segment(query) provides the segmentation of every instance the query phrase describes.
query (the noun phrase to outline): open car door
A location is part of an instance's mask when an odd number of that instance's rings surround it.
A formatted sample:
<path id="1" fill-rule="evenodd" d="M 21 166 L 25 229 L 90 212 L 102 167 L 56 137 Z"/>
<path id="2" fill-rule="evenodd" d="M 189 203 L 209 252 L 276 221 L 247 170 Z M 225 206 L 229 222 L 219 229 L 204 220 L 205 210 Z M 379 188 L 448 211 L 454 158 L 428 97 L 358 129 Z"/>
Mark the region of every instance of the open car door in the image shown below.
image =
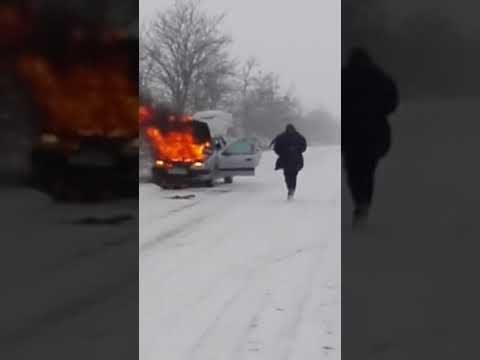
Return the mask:
<path id="1" fill-rule="evenodd" d="M 251 176 L 255 175 L 255 170 L 259 163 L 261 158 L 261 150 L 256 139 L 248 138 L 244 138 L 232 142 L 219 152 L 217 164 L 217 169 L 221 177 L 246 176 Z"/>

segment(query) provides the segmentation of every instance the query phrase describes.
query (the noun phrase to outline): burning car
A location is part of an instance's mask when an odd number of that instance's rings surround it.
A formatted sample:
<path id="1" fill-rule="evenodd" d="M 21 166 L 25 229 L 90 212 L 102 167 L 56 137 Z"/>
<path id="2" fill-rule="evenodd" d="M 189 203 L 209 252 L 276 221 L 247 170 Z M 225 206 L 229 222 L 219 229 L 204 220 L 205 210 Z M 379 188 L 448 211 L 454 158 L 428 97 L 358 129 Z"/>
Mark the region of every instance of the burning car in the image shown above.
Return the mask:
<path id="1" fill-rule="evenodd" d="M 41 184 L 61 186 L 60 182 L 84 181 L 94 177 L 97 185 L 99 179 L 107 181 L 113 186 L 132 188 L 138 177 L 138 151 L 137 88 L 134 78 L 127 76 L 130 72 L 127 59 L 121 60 L 121 52 L 128 50 L 130 40 L 125 40 L 103 45 L 109 54 L 102 54 L 91 63 L 74 62 L 58 65 L 41 56 L 36 55 L 23 57 L 19 64 L 19 72 L 30 90 L 35 104 L 41 111 L 40 131 L 32 150 L 32 166 L 34 175 Z"/>
<path id="2" fill-rule="evenodd" d="M 138 45 L 138 39 L 122 30 L 100 29 L 73 25 L 67 21 L 42 23 L 42 18 L 24 9 L 9 6 L 1 10 L 0 29 L 6 34 L 15 34 L 14 41 L 4 41 L 3 47 L 9 50 L 9 55 L 17 76 L 27 91 L 35 111 L 37 135 L 32 146 L 31 157 L 33 182 L 57 197 L 63 197 L 84 188 L 90 191 L 95 187 L 107 191 L 136 192 L 138 179 Z M 14 31 L 16 27 L 23 31 Z"/>
<path id="3" fill-rule="evenodd" d="M 261 157 L 261 151 L 255 139 L 247 138 L 232 140 L 225 140 L 227 128 L 221 120 L 222 112 L 209 112 L 207 116 L 200 116 L 205 114 L 197 114 L 192 117 L 181 115 L 171 114 L 158 121 L 146 122 L 145 132 L 154 154 L 154 163 L 152 169 L 152 176 L 154 181 L 163 187 L 168 187 L 179 185 L 203 184 L 207 186 L 213 186 L 216 180 L 222 178 L 228 183 L 232 182 L 234 176 L 253 176 Z M 142 111 L 146 117 L 155 118 L 154 113 L 145 109 Z"/>

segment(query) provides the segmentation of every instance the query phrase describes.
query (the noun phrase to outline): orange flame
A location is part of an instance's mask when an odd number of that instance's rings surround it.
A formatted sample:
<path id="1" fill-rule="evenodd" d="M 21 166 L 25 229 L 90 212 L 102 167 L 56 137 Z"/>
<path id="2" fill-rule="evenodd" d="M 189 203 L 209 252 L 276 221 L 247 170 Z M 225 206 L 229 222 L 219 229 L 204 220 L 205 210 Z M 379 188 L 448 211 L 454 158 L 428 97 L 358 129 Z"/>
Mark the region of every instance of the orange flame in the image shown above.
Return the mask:
<path id="1" fill-rule="evenodd" d="M 51 49 L 42 47 L 46 43 L 44 38 L 35 39 L 37 33 L 35 15 L 28 6 L 0 5 L 0 53 L 6 50 L 15 57 L 13 61 L 19 74 L 26 84 L 36 105 L 42 114 L 42 124 L 43 130 L 67 135 L 125 137 L 138 136 L 138 88 L 136 79 L 132 79 L 128 55 L 128 48 L 124 50 L 122 41 L 126 40 L 126 33 L 105 30 L 94 34 L 87 33 L 82 29 L 68 29 L 71 33 L 70 43 L 63 48 L 59 48 L 52 57 Z M 6 61 L 0 60 L 9 70 L 11 56 Z"/>
<path id="2" fill-rule="evenodd" d="M 23 56 L 19 63 L 19 70 L 30 86 L 34 98 L 46 115 L 47 121 L 46 128 L 51 131 L 72 133 L 76 135 L 95 136 L 128 137 L 138 132 L 137 112 L 138 104 L 138 97 L 135 86 L 127 77 L 128 69 L 121 64 L 99 64 L 91 65 L 73 64 L 61 69 L 54 66 L 45 58 L 40 56 Z"/>
<path id="3" fill-rule="evenodd" d="M 193 135 L 191 131 L 173 131 L 163 132 L 159 129 L 151 127 L 147 129 L 146 133 L 152 144 L 156 153 L 157 159 L 172 162 L 177 162 L 192 163 L 196 161 L 203 161 L 205 158 L 205 150 L 209 148 L 210 144 L 208 142 L 200 144 L 196 143 Z"/>

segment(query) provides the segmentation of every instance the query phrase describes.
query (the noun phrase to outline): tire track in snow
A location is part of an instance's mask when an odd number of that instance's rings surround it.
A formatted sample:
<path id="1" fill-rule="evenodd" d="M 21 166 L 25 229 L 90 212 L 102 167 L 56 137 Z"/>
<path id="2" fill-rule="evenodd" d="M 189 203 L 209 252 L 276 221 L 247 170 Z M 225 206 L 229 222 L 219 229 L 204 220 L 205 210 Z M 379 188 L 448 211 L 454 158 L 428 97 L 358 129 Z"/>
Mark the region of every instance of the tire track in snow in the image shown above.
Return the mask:
<path id="1" fill-rule="evenodd" d="M 154 215 L 147 218 L 142 225 L 143 226 L 150 226 L 155 221 L 164 219 L 169 217 L 177 213 L 179 213 L 188 209 L 192 208 L 201 202 L 202 201 L 198 200 L 193 202 L 192 202 L 171 210 L 166 213 L 166 214 L 158 216 L 159 215 Z"/>
<path id="2" fill-rule="evenodd" d="M 208 358 L 197 355 L 204 349 L 208 349 L 208 340 L 215 338 L 215 334 L 218 330 L 227 313 L 242 300 L 251 291 L 255 291 L 261 288 L 263 283 L 268 289 L 268 283 L 266 279 L 261 277 L 264 273 L 271 272 L 281 263 L 292 259 L 298 256 L 303 256 L 307 255 L 309 250 L 317 250 L 321 252 L 328 245 L 322 244 L 323 245 L 309 246 L 301 250 L 289 251 L 271 258 L 266 256 L 257 258 L 257 262 L 252 269 L 249 269 L 245 281 L 223 305 L 213 321 L 206 328 L 206 329 L 196 341 L 185 360 L 199 359 L 203 360 Z M 242 351 L 255 341 L 247 341 L 260 325 L 261 316 L 270 303 L 272 292 L 268 291 L 263 293 L 260 299 L 256 301 L 257 305 L 249 316 L 249 320 L 242 333 L 230 352 L 232 353 L 229 358 L 233 360 L 243 360 Z M 247 353 L 257 352 L 262 349 L 252 349 L 248 348 Z M 203 305 L 195 300 L 195 305 L 199 307 Z M 206 301 L 210 299 L 207 297 L 202 300 Z M 216 289 L 221 290 L 221 287 L 217 286 Z M 214 293 L 210 295 L 213 297 Z"/>
<path id="3" fill-rule="evenodd" d="M 340 312 L 340 301 L 341 295 L 340 286 L 334 277 L 336 272 L 334 263 L 340 263 L 339 259 L 335 259 L 327 254 L 324 258 L 326 261 L 315 271 L 313 283 L 319 285 L 312 288 L 312 293 L 305 305 L 302 314 L 302 318 L 296 331 L 297 339 L 292 345 L 290 353 L 290 359 L 314 358 L 331 359 L 329 358 L 340 359 L 341 348 L 340 343 L 340 321 L 341 317 Z M 311 333 L 315 333 L 316 342 L 312 344 L 311 337 Z M 329 253 L 336 250 L 331 247 Z M 332 318 L 332 311 L 334 315 Z"/>
<path id="4" fill-rule="evenodd" d="M 193 233 L 196 227 L 201 225 L 209 216 L 205 215 L 206 216 L 201 216 L 191 219 L 188 222 L 180 224 L 172 229 L 162 233 L 156 236 L 152 239 L 143 243 L 144 244 L 140 245 L 139 251 L 141 254 L 149 251 L 167 240 L 180 235 L 187 235 Z"/>
<path id="5" fill-rule="evenodd" d="M 157 201 L 157 198 L 148 198 L 146 194 L 142 194 L 140 198 L 140 207 L 148 208 L 149 213 L 147 217 L 142 210 L 142 226 L 150 226 L 155 221 L 165 219 L 173 215 L 203 203 L 202 199 L 197 196 L 200 194 L 227 194 L 233 191 L 230 189 L 211 189 L 207 190 L 193 189 L 187 195 L 194 195 L 197 199 L 182 206 L 165 211 L 162 207 L 159 207 L 160 211 L 153 211 L 152 207 L 148 204 L 146 199 L 149 199 L 149 203 Z M 180 201 L 177 199 L 173 199 L 170 197 L 166 197 L 165 190 L 159 189 L 154 189 L 157 191 L 153 191 L 150 187 L 148 191 L 153 194 L 157 195 L 161 194 L 165 194 L 158 199 L 158 201 Z M 180 194 L 185 195 L 183 191 L 177 191 L 174 196 Z"/>
<path id="6" fill-rule="evenodd" d="M 169 313 L 167 318 L 163 318 L 161 322 L 170 322 L 179 317 L 179 315 L 186 313 L 187 309 L 191 309 L 207 302 L 216 295 L 215 290 L 220 290 L 223 288 L 218 285 L 227 279 L 231 278 L 232 274 L 227 272 L 225 273 L 220 273 L 205 289 L 201 291 L 199 295 L 186 304 L 177 309 L 174 313 Z M 227 239 L 231 230 L 227 228 L 220 227 L 215 229 L 209 241 L 201 248 L 196 248 L 188 257 L 183 259 L 184 266 L 187 266 L 192 262 L 198 261 L 198 258 L 203 254 L 209 252 L 223 245 L 225 246 L 225 239 Z M 176 267 L 169 272 L 163 274 L 162 281 L 164 283 L 177 276 L 180 270 Z M 231 216 L 231 212 L 238 210 L 238 206 L 231 206 L 229 212 L 221 211 L 221 209 L 217 212 L 222 214 L 216 220 L 221 223 L 223 217 Z M 198 240 L 194 239 L 181 245 L 186 246 L 189 244 L 196 242 Z M 190 235 L 194 231 L 189 231 Z M 197 224 L 201 226 L 206 224 Z M 183 235 L 188 236 L 188 234 Z"/>
<path id="7" fill-rule="evenodd" d="M 303 191 L 299 193 L 298 203 L 287 204 L 277 199 L 283 192 L 283 183 L 278 175 L 263 170 L 264 174 L 260 181 L 269 186 L 267 192 L 251 186 L 258 180 L 236 188 L 235 195 L 223 197 L 221 201 L 204 198 L 205 203 L 175 214 L 164 220 L 182 222 L 181 216 L 187 217 L 204 210 L 213 216 L 190 231 L 169 237 L 175 240 L 180 237 L 182 241 L 172 241 L 172 245 L 183 245 L 174 252 L 155 251 L 148 254 L 153 256 L 144 260 L 142 270 L 147 276 L 144 287 L 149 286 L 143 296 L 146 303 L 161 309 L 152 316 L 145 312 L 145 320 L 140 325 L 149 335 L 144 342 L 146 346 L 141 352 L 146 359 L 153 358 L 215 360 L 231 359 L 240 360 L 252 357 L 263 360 L 291 358 L 296 345 L 296 339 L 303 328 L 302 320 L 311 308 L 311 296 L 306 296 L 308 275 L 314 278 L 309 285 L 324 286 L 316 281 L 318 275 L 305 260 L 314 256 L 320 270 L 325 264 L 323 257 L 330 235 L 323 231 L 319 234 L 318 229 L 331 228 L 331 216 L 322 216 L 317 210 L 327 210 L 339 201 L 332 201 L 331 184 L 334 178 L 322 176 L 327 186 L 328 191 L 320 190 L 317 185 L 304 193 L 310 197 L 302 199 Z M 278 353 L 275 349 L 279 340 L 275 336 L 279 328 L 294 332 L 292 343 L 281 346 L 282 356 L 267 357 Z M 298 233 L 286 221 L 286 215 L 303 220 L 293 223 L 294 227 L 307 225 L 306 234 L 315 234 L 315 239 L 298 241 Z M 285 224 L 288 231 L 272 232 L 271 224 L 258 220 L 263 211 L 268 212 L 280 224 Z M 248 349 L 250 345 L 254 347 L 257 334 L 264 335 L 257 338 L 268 346 L 262 351 L 241 354 L 238 349 Z M 285 312 L 270 311 L 268 307 L 276 302 L 279 306 L 287 305 Z M 322 355 L 321 351 L 306 336 L 304 343 L 316 350 L 315 355 Z M 271 301 L 264 291 L 272 286 L 277 300 Z M 164 242 L 157 250 L 174 249 Z M 270 272 L 280 271 L 284 276 L 271 276 Z M 330 167 L 330 163 L 324 164 L 322 159 L 321 168 Z M 282 236 L 281 241 L 273 241 L 278 234 Z M 256 223 L 253 230 L 248 224 Z M 315 210 L 315 217 L 308 215 Z M 315 316 L 320 327 L 322 322 Z M 307 187 L 309 178 L 304 180 Z M 299 323 L 295 327 L 295 318 Z"/>
<path id="8" fill-rule="evenodd" d="M 307 255 L 310 251 L 315 250 L 322 252 L 328 246 L 324 241 L 320 244 L 311 245 L 305 244 L 300 249 L 288 250 L 274 256 L 263 256 L 257 257 L 257 262 L 252 270 L 248 271 L 247 279 L 228 301 L 226 301 L 212 323 L 210 323 L 197 341 L 186 359 L 195 359 L 199 350 L 203 349 L 205 344 L 214 334 L 223 319 L 225 314 L 241 299 L 243 294 L 250 288 L 256 285 L 254 278 L 258 278 L 263 272 L 268 271 L 273 267 L 278 267 L 282 263 L 297 257 Z M 228 273 L 217 278 L 217 280 L 204 291 L 201 296 L 197 298 L 187 305 L 178 310 L 176 314 L 172 314 L 172 318 L 176 318 L 180 314 L 188 314 L 186 309 L 190 308 L 201 307 L 203 303 L 208 302 L 210 298 L 215 298 L 215 289 L 221 291 L 221 287 L 214 284 L 222 284 L 223 278 L 229 278 Z M 265 303 L 258 308 L 252 316 L 252 322 L 259 318 L 262 311 L 269 303 Z M 256 328 L 250 328 L 246 327 L 245 332 L 247 337 Z M 246 343 L 238 343 L 236 349 L 240 348 Z M 237 353 L 236 358 L 241 358 Z M 198 357 L 201 360 L 206 358 Z"/>
<path id="9" fill-rule="evenodd" d="M 259 351 L 261 350 L 258 346 L 262 344 L 263 342 L 260 340 L 249 340 L 254 332 L 261 322 L 266 309 L 271 303 L 271 292 L 267 291 L 263 297 L 261 302 L 250 317 L 247 327 L 244 331 L 233 350 L 231 360 L 242 360 L 243 356 L 242 355 L 246 346 L 249 352 L 254 351 Z M 257 347 L 253 348 L 250 346 L 257 346 Z"/>
<path id="10" fill-rule="evenodd" d="M 176 225 L 171 229 L 154 236 L 152 239 L 145 241 L 140 246 L 140 255 L 147 253 L 154 248 L 164 243 L 171 238 L 178 238 L 180 236 L 185 237 L 194 233 L 197 228 L 202 226 L 207 220 L 220 214 L 225 217 L 226 211 L 222 207 L 213 211 L 207 212 L 203 215 L 189 218 L 188 220 Z M 193 240 L 179 244 L 176 246 L 162 248 L 162 250 L 169 249 L 181 246 L 186 246 L 197 241 L 197 239 L 193 239 Z M 185 207 L 178 211 L 176 211 L 172 214 L 180 214 L 184 211 L 194 208 L 194 206 L 188 206 L 190 207 Z M 167 218 L 171 216 L 164 216 Z"/>
<path id="11" fill-rule="evenodd" d="M 153 248 L 171 238 L 181 235 L 187 235 L 193 233 L 194 229 L 202 224 L 208 219 L 233 208 L 227 200 L 222 198 L 214 197 L 210 199 L 199 199 L 174 209 L 168 210 L 165 214 L 165 209 L 160 207 L 159 213 L 154 211 L 152 216 L 152 208 L 150 204 L 141 205 L 139 206 L 148 208 L 149 216 L 145 218 L 143 214 L 141 215 L 140 230 L 144 233 L 150 233 L 155 232 L 155 227 L 159 224 L 155 223 L 158 220 L 165 222 L 170 218 L 174 224 L 175 218 L 184 217 L 188 219 L 187 221 L 181 221 L 172 228 L 161 233 L 148 236 L 150 239 L 144 240 L 145 236 L 141 234 L 140 239 L 142 242 L 139 249 L 141 255 L 153 249 Z M 198 207 L 203 205 L 205 210 L 203 215 L 198 216 L 193 216 L 189 215 L 189 211 L 194 210 L 198 212 Z M 214 193 L 229 194 L 232 190 L 224 190 L 214 189 L 205 192 Z M 160 200 L 178 201 L 162 197 Z M 223 206 L 217 206 L 220 202 Z M 151 201 L 155 203 L 156 199 Z"/>
<path id="12" fill-rule="evenodd" d="M 140 224 L 140 229 L 143 233 L 149 232 L 149 228 L 155 227 L 154 221 L 159 219 L 164 221 L 170 218 L 183 217 L 189 219 L 174 226 L 174 228 L 157 235 L 150 236 L 152 239 L 144 241 L 139 250 L 141 256 L 162 243 L 169 239 L 179 235 L 186 236 L 192 234 L 197 227 L 203 225 L 208 219 L 216 217 L 216 223 L 221 223 L 220 220 L 241 206 L 244 206 L 252 201 L 252 194 L 247 193 L 250 197 L 242 197 L 243 203 L 236 201 L 229 201 L 238 197 L 238 193 L 235 193 L 231 188 L 225 189 L 217 188 L 219 189 L 209 189 L 198 192 L 226 194 L 226 196 L 208 198 L 196 200 L 192 203 L 170 210 L 164 216 L 156 217 L 159 215 L 150 215 L 146 225 L 144 219 Z M 198 211 L 203 204 L 205 215 L 190 217 L 189 212 Z M 181 244 L 181 246 L 186 246 L 196 241 L 196 239 L 189 242 Z M 140 234 L 140 241 L 146 237 Z M 222 233 L 229 233 L 225 229 Z M 151 211 L 151 206 L 148 206 L 148 210 Z M 223 240 L 218 235 L 219 241 Z M 141 214 L 141 218 L 146 218 Z M 165 198 L 160 199 L 165 201 Z"/>
<path id="13" fill-rule="evenodd" d="M 308 274 L 306 285 L 305 289 L 295 311 L 295 315 L 292 320 L 289 326 L 285 330 L 285 335 L 289 340 L 286 344 L 286 350 L 284 354 L 281 358 L 283 360 L 290 360 L 292 355 L 293 350 L 293 346 L 298 336 L 298 331 L 302 322 L 302 318 L 303 318 L 308 301 L 311 299 L 313 291 L 313 284 L 317 269 L 320 268 L 318 261 L 314 258 L 313 263 L 314 264 L 310 266 L 311 270 Z"/>
<path id="14" fill-rule="evenodd" d="M 266 260 L 265 266 L 279 269 L 287 265 L 284 263 L 290 261 L 295 261 L 298 256 L 306 256 L 313 257 L 307 270 L 305 271 L 307 280 L 306 286 L 301 287 L 304 291 L 297 305 L 296 315 L 290 323 L 284 327 L 286 336 L 279 338 L 272 343 L 275 344 L 286 344 L 286 350 L 280 352 L 280 356 L 273 357 L 276 359 L 289 359 L 291 356 L 291 347 L 293 347 L 299 326 L 302 322 L 302 315 L 309 300 L 313 289 L 313 281 L 318 272 L 325 264 L 324 260 L 327 255 L 327 250 L 331 243 L 327 240 L 320 243 L 314 242 L 310 245 L 307 243 L 303 244 L 300 249 L 292 250 L 283 254 L 278 254 L 272 258 Z M 242 345 L 240 342 L 240 353 L 235 353 L 235 359 L 241 360 L 252 356 L 255 358 L 264 359 L 265 354 L 261 355 L 261 348 L 256 352 L 242 351 L 250 345 L 248 341 Z M 256 336 L 259 340 L 255 340 L 255 334 L 261 326 L 259 323 L 259 327 L 248 329 L 248 333 L 247 337 L 252 338 L 254 343 L 264 343 L 266 339 Z M 319 238 L 328 239 L 328 225 L 323 228 L 322 234 L 318 234 Z M 253 317 L 257 318 L 262 314 L 254 314 Z M 308 218 L 304 222 L 311 222 Z M 285 338 L 289 340 L 286 343 Z M 291 292 L 296 294 L 296 291 Z"/>
<path id="15" fill-rule="evenodd" d="M 236 348 L 234 359 L 239 360 L 252 357 L 263 359 L 261 354 L 262 348 L 249 349 L 249 344 L 264 344 L 266 339 L 262 339 L 260 335 L 255 335 L 262 326 L 259 320 L 257 326 L 248 328 L 246 332 L 245 337 L 240 340 Z M 314 264 L 309 266 L 309 270 L 319 262 L 316 253 L 323 253 L 327 246 L 323 243 L 322 245 L 308 247 L 304 250 L 315 250 L 315 255 L 306 251 L 298 251 L 278 257 L 269 261 L 265 266 L 270 267 L 274 269 L 279 266 L 284 266 L 283 262 L 293 260 L 298 256 L 308 256 L 313 257 L 312 263 Z M 295 336 L 291 335 L 296 327 L 287 324 L 286 330 L 284 332 L 286 335 L 271 343 L 281 344 L 288 349 L 289 346 L 287 346 L 289 341 L 294 342 Z M 299 303 L 301 307 L 307 300 L 305 294 L 311 292 L 313 281 L 309 281 L 312 276 L 313 269 L 307 273 L 307 286 L 302 287 L 306 290 L 302 296 Z M 275 359 L 289 359 L 289 350 L 285 351 L 280 351 L 281 357 L 275 357 Z M 261 319 L 262 312 L 265 308 L 259 309 L 260 313 L 254 313 L 251 319 Z M 277 308 L 277 306 L 275 311 L 285 314 L 287 313 L 285 308 Z M 297 294 L 298 292 L 292 290 L 291 294 Z M 285 338 L 289 340 L 285 343 Z M 267 350 L 273 351 L 270 349 L 265 349 Z"/>
<path id="16" fill-rule="evenodd" d="M 285 328 L 284 338 L 290 339 L 286 343 L 286 350 L 280 359 L 283 360 L 291 360 L 294 352 L 294 347 L 298 340 L 300 333 L 300 328 L 304 322 L 304 320 L 307 308 L 312 299 L 314 288 L 315 280 L 319 275 L 323 273 L 322 270 L 328 263 L 326 256 L 328 256 L 328 249 L 333 245 L 330 243 L 325 243 L 324 248 L 319 252 L 321 255 L 320 260 L 314 257 L 311 264 L 310 264 L 305 288 L 300 300 L 297 304 L 295 315 L 291 320 L 289 326 Z M 329 288 L 329 284 L 326 284 L 326 287 L 322 287 L 323 290 Z M 328 303 L 321 302 L 323 303 L 320 305 L 327 305 Z"/>
<path id="17" fill-rule="evenodd" d="M 200 335 L 194 345 L 190 349 L 189 354 L 184 360 L 190 360 L 196 358 L 196 353 L 200 350 L 202 346 L 206 341 L 213 333 L 224 315 L 235 303 L 242 294 L 250 285 L 250 281 L 255 275 L 255 273 L 259 271 L 257 269 L 253 269 L 246 274 L 246 278 L 243 284 L 233 293 L 223 305 L 213 320 Z"/>

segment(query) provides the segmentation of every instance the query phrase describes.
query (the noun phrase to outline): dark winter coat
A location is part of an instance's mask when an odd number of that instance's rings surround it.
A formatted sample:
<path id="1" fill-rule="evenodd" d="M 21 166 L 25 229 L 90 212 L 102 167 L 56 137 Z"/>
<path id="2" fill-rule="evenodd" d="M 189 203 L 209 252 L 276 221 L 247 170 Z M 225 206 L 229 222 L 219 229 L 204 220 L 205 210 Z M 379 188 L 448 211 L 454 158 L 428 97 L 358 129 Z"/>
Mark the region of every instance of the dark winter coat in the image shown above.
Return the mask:
<path id="1" fill-rule="evenodd" d="M 295 132 L 285 132 L 279 135 L 275 138 L 274 149 L 275 153 L 279 156 L 275 166 L 275 170 L 283 169 L 287 172 L 297 172 L 303 169 L 304 164 L 303 153 L 306 151 L 307 147 L 306 139 L 298 132 L 294 131 Z"/>
<path id="2" fill-rule="evenodd" d="M 362 63 L 348 64 L 342 71 L 342 153 L 346 154 L 359 152 L 369 157 L 380 158 L 389 152 L 391 141 L 391 130 L 387 118 L 398 107 L 398 90 L 393 80 L 371 61 Z"/>

